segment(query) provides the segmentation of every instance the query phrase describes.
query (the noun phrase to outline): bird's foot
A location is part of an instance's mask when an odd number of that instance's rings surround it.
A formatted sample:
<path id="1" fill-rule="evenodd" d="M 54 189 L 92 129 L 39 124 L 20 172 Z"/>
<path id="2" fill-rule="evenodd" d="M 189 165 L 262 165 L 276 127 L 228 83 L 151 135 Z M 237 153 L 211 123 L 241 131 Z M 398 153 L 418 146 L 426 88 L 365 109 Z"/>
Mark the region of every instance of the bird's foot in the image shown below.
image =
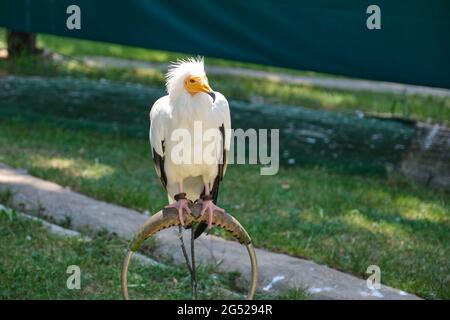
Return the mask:
<path id="1" fill-rule="evenodd" d="M 208 213 L 208 229 L 211 229 L 212 226 L 213 214 L 214 211 L 218 211 L 222 213 L 225 213 L 225 210 L 215 205 L 211 199 L 203 199 L 205 200 L 201 200 L 202 209 L 201 210 L 201 215 L 203 215 L 206 213 Z"/>
<path id="2" fill-rule="evenodd" d="M 187 213 L 191 214 L 191 210 L 189 207 L 189 205 L 190 201 L 186 198 L 180 198 L 176 197 L 179 195 L 174 196 L 177 200 L 175 203 L 168 205 L 164 208 L 175 208 L 178 212 L 180 222 L 183 227 L 184 225 L 184 221 L 183 210 L 186 210 Z"/>

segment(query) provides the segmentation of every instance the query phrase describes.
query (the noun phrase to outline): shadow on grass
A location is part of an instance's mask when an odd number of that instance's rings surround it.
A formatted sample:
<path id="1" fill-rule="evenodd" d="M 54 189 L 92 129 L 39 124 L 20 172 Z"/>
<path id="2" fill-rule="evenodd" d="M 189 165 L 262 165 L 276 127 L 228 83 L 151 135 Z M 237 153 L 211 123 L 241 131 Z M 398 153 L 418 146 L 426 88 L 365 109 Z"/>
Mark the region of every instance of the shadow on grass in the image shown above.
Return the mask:
<path id="1" fill-rule="evenodd" d="M 414 124 L 382 119 L 361 117 L 342 113 L 268 105 L 256 105 L 235 101 L 230 101 L 233 128 L 254 129 L 280 129 L 281 165 L 288 166 L 293 164 L 308 165 L 320 165 L 337 171 L 361 174 L 385 174 L 386 166 L 393 166 L 400 160 L 415 134 Z M 31 78 L 7 77 L 0 79 L 0 117 L 55 126 L 74 130 L 89 129 L 95 132 L 144 139 L 148 137 L 149 118 L 148 114 L 152 103 L 165 93 L 161 90 L 140 85 L 115 83 L 105 80 L 99 81 L 65 78 Z"/>

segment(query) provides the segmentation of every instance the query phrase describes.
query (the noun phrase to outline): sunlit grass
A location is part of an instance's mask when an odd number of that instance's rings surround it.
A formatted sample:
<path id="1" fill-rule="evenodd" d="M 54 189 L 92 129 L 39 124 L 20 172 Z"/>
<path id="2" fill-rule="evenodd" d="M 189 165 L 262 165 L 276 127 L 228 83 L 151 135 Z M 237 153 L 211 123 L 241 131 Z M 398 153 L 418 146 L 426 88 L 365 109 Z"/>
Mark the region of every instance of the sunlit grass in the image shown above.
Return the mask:
<path id="1" fill-rule="evenodd" d="M 103 56 L 157 63 L 166 63 L 174 61 L 180 58 L 185 58 L 187 54 L 150 49 L 110 43 L 74 38 L 63 37 L 46 34 L 39 34 L 37 40 L 37 47 L 46 48 L 64 55 L 76 57 L 91 56 Z M 325 74 L 309 71 L 299 71 L 290 69 L 267 66 L 245 62 L 235 61 L 217 58 L 206 57 L 207 63 L 223 66 L 228 66 L 248 68 L 252 69 L 270 71 L 275 71 L 287 73 L 305 75 L 324 76 Z M 6 33 L 4 28 L 0 28 L 0 47 L 6 47 L 5 35 Z M 327 76 L 338 77 L 333 75 L 325 75 Z"/>
<path id="2" fill-rule="evenodd" d="M 78 177 L 94 180 L 98 180 L 106 176 L 114 174 L 114 170 L 111 166 L 105 165 L 100 163 L 100 159 L 96 158 L 93 163 L 87 162 L 81 158 L 70 158 L 52 157 L 46 156 L 38 155 L 32 159 L 33 163 L 42 168 L 49 170 L 64 170 L 70 172 L 71 176 Z M 82 149 L 79 151 L 82 153 Z"/>
<path id="3" fill-rule="evenodd" d="M 391 176 L 387 178 L 339 173 L 320 167 L 302 167 L 282 168 L 277 176 L 259 176 L 259 168 L 251 166 L 230 166 L 221 191 L 220 203 L 239 219 L 249 231 L 257 246 L 308 258 L 363 277 L 368 266 L 375 263 L 381 267 L 383 283 L 430 298 L 450 298 L 450 266 L 448 259 L 450 252 L 450 208 L 448 193 L 419 186 L 400 177 Z M 6 117 L 0 119 L 0 161 L 28 170 L 31 174 L 53 181 L 96 198 L 144 211 L 156 212 L 166 203 L 166 197 L 154 172 L 148 142 L 144 139 L 126 138 L 94 123 L 95 131 L 83 129 L 86 121 L 79 121 L 76 107 L 70 106 L 68 121 L 79 128 L 71 130 L 57 129 L 57 125 L 23 122 Z M 229 98 L 251 101 L 261 98 L 268 103 L 280 103 L 332 110 L 360 111 L 386 115 L 406 115 L 410 118 L 443 122 L 450 120 L 450 99 L 322 89 L 228 76 L 211 76 L 210 81 L 216 90 L 221 91 Z M 0 60 L 0 71 L 12 74 L 83 77 L 116 81 L 120 83 L 131 82 L 162 87 L 165 78 L 161 71 L 149 69 L 90 68 L 74 60 L 67 63 L 56 64 L 24 58 L 12 64 Z M 107 128 L 124 119 L 124 112 L 116 112 L 121 106 L 109 109 Z M 104 115 L 105 110 L 92 105 L 92 120 Z M 111 54 L 127 55 L 119 45 Z M 86 42 L 86 50 L 90 50 L 91 42 Z M 50 112 L 61 112 L 61 108 L 55 108 Z M 139 57 L 139 52 L 128 53 Z"/>
<path id="4" fill-rule="evenodd" d="M 430 190 L 395 176 L 386 179 L 334 173 L 325 169 L 309 167 L 282 168 L 277 176 L 259 176 L 259 167 L 231 165 L 224 180 L 219 199 L 220 203 L 239 219 L 248 230 L 257 246 L 311 259 L 365 277 L 368 265 L 375 264 L 381 266 L 383 283 L 430 298 L 449 297 L 449 280 L 450 266 L 448 262 L 450 235 L 450 206 L 447 194 L 434 190 Z M 154 172 L 148 144 L 145 140 L 127 138 L 105 134 L 95 136 L 89 131 L 72 131 L 3 121 L 0 127 L 0 161 L 21 168 L 28 169 L 29 173 L 58 183 L 96 198 L 144 211 L 156 212 L 168 201 Z M 100 164 L 108 168 L 108 174 L 94 176 L 80 174 Z M 67 162 L 62 159 L 74 159 Z"/>
<path id="5" fill-rule="evenodd" d="M 77 238 L 65 238 L 51 234 L 41 227 L 40 223 L 26 219 L 18 215 L 13 215 L 11 219 L 0 209 L 0 250 L 2 254 L 0 261 L 0 299 L 107 299 L 122 299 L 120 271 L 125 253 L 126 243 L 114 236 L 101 232 L 93 235 L 92 240 L 87 242 Z M 154 266 L 142 265 L 134 259 L 128 274 L 130 296 L 134 299 L 191 299 L 189 274 L 184 265 L 173 265 L 163 260 L 164 266 Z M 238 274 L 220 272 L 211 266 L 198 265 L 199 297 L 203 299 L 242 299 L 245 295 L 246 288 L 240 287 L 236 281 Z M 278 299 L 306 299 L 305 291 L 291 290 L 286 292 L 255 295 L 257 299 L 273 298 Z M 66 285 L 69 275 L 66 271 L 70 265 L 80 266 L 81 275 L 80 290 L 69 290 Z"/>

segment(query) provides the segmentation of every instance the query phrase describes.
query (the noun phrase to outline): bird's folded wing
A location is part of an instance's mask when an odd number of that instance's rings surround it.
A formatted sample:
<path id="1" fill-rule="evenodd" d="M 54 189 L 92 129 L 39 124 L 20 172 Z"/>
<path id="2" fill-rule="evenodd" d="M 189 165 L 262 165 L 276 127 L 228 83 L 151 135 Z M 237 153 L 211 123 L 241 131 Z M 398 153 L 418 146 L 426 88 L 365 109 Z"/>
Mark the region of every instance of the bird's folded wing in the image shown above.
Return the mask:
<path id="1" fill-rule="evenodd" d="M 222 150 L 223 154 L 222 169 L 220 173 L 220 179 L 221 181 L 226 171 L 228 159 L 227 157 L 229 153 L 230 149 L 231 141 L 231 122 L 229 106 L 228 102 L 222 94 L 217 92 L 216 97 L 215 106 L 214 106 L 218 119 L 218 127 L 222 135 L 222 140 L 223 138 L 222 145 L 223 149 Z"/>
<path id="2" fill-rule="evenodd" d="M 167 127 L 167 123 L 170 119 L 169 113 L 170 111 L 170 104 L 168 95 L 157 100 L 153 106 L 150 112 L 150 126 L 149 137 L 152 148 L 152 155 L 156 171 L 165 189 L 167 190 L 167 177 L 164 169 L 165 147 L 164 149 L 165 133 L 165 128 Z"/>
<path id="3" fill-rule="evenodd" d="M 231 140 L 231 123 L 229 107 L 228 103 L 225 97 L 221 93 L 216 93 L 216 100 L 214 106 L 214 115 L 217 122 L 218 128 L 221 133 L 222 143 L 222 161 L 218 165 L 218 173 L 214 180 L 213 185 L 211 191 L 213 198 L 214 203 L 217 203 L 219 188 L 221 182 L 225 174 L 228 162 L 228 156 L 230 148 Z"/>

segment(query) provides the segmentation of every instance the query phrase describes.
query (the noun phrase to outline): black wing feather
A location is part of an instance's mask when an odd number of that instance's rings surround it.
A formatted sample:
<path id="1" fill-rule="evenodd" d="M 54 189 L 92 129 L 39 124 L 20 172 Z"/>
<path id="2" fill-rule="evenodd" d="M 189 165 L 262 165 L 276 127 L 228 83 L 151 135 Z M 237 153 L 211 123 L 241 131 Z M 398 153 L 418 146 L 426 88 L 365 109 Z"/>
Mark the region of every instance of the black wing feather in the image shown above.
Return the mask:
<path id="1" fill-rule="evenodd" d="M 155 167 L 155 168 L 163 186 L 167 193 L 167 178 L 164 167 L 164 156 L 159 155 L 155 150 L 153 147 L 153 159 Z M 165 154 L 165 150 L 164 141 L 161 141 L 163 152 Z"/>

